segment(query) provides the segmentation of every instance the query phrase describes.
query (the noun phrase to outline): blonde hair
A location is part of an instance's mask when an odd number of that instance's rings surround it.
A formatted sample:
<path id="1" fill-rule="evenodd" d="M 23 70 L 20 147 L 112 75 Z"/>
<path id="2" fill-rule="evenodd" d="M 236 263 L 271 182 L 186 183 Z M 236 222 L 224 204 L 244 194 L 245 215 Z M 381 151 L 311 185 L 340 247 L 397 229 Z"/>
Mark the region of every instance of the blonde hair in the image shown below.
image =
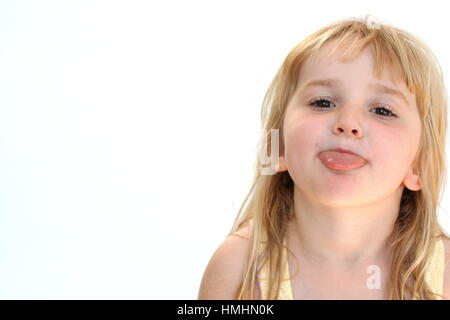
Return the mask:
<path id="1" fill-rule="evenodd" d="M 405 187 L 401 198 L 399 214 L 391 237 L 393 250 L 391 270 L 387 291 L 387 299 L 434 299 L 443 297 L 431 291 L 425 279 L 425 268 L 430 259 L 437 238 L 449 238 L 438 222 L 438 207 L 446 178 L 445 147 L 447 123 L 447 104 L 443 76 L 439 63 L 430 49 L 417 37 L 403 30 L 384 24 L 374 27 L 367 24 L 367 18 L 350 18 L 331 23 L 307 37 L 292 49 L 285 59 L 272 81 L 263 100 L 261 115 L 261 130 L 267 130 L 278 127 L 280 134 L 280 154 L 284 154 L 283 139 L 283 122 L 287 106 L 297 85 L 299 71 L 306 59 L 320 50 L 323 46 L 331 41 L 336 40 L 346 53 L 344 61 L 349 61 L 356 57 L 366 47 L 370 48 L 374 58 L 374 74 L 379 78 L 386 63 L 404 81 L 407 87 L 416 97 L 416 102 L 421 121 L 422 132 L 418 151 L 414 160 L 417 166 L 422 189 L 418 191 L 411 191 Z M 278 299 L 283 263 L 282 257 L 283 241 L 288 223 L 293 217 L 293 182 L 287 171 L 277 173 L 273 175 L 261 175 L 262 164 L 258 155 L 254 164 L 255 172 L 251 187 L 240 208 L 229 235 L 234 234 L 250 221 L 252 225 L 249 242 L 249 248 L 242 282 L 237 299 L 255 299 L 254 287 L 257 282 L 257 272 L 263 264 L 268 263 L 269 272 L 268 299 Z M 271 143 L 269 135 L 267 145 L 258 145 L 270 154 Z"/>

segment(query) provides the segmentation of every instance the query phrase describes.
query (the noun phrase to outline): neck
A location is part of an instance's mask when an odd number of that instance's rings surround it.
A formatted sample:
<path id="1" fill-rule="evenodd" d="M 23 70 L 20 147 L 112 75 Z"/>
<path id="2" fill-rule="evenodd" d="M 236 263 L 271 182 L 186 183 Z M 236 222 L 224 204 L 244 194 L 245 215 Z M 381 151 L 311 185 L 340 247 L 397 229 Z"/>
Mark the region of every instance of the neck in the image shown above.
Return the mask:
<path id="1" fill-rule="evenodd" d="M 384 263 L 391 253 L 389 243 L 393 233 L 395 222 L 398 216 L 401 190 L 393 196 L 382 201 L 362 207 L 331 207 L 311 201 L 302 194 L 294 186 L 294 205 L 295 217 L 290 225 L 292 229 L 293 239 L 300 249 L 301 255 L 306 259 L 319 265 L 327 265 L 336 268 L 348 269 L 365 264 Z"/>

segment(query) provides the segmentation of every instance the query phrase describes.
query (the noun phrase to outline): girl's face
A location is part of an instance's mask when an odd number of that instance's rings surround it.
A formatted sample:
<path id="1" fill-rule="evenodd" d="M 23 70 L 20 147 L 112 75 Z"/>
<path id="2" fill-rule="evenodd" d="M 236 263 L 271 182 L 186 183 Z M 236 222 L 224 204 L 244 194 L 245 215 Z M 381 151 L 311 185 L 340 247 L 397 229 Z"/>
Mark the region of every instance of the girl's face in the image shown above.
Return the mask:
<path id="1" fill-rule="evenodd" d="M 307 196 L 328 205 L 339 206 L 355 206 L 374 202 L 396 194 L 400 196 L 404 186 L 416 191 L 421 188 L 412 162 L 418 150 L 421 131 L 421 125 L 414 94 L 410 93 L 403 82 L 396 83 L 391 74 L 385 72 L 381 80 L 373 77 L 373 60 L 370 50 L 366 49 L 352 61 L 343 63 L 339 61 L 339 55 L 343 51 L 337 50 L 333 56 L 325 57 L 329 44 L 315 56 L 308 59 L 302 66 L 296 90 L 287 107 L 283 128 L 284 142 L 284 156 L 280 157 L 280 171 L 288 170 L 297 188 Z M 349 149 L 366 160 L 364 166 L 347 170 L 336 170 L 325 165 L 320 156 L 322 152 L 337 148 Z M 331 81 L 310 83 L 314 80 L 335 79 Z M 395 90 L 383 89 L 382 85 Z"/>

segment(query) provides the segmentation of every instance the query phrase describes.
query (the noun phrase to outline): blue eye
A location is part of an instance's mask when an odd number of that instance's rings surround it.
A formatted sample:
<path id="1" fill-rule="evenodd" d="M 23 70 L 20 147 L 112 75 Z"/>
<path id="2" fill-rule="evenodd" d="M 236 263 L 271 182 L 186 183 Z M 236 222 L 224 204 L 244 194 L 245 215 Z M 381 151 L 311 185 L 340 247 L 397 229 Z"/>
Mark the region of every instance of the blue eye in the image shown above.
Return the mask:
<path id="1" fill-rule="evenodd" d="M 320 97 L 310 102 L 310 105 L 317 107 L 321 109 L 331 108 L 330 104 L 334 105 L 334 103 L 330 100 L 327 98 Z M 398 117 L 397 116 L 389 106 L 382 104 L 380 104 L 375 108 L 371 110 L 378 110 L 382 112 L 382 114 L 377 114 L 387 119 L 394 117 Z"/>

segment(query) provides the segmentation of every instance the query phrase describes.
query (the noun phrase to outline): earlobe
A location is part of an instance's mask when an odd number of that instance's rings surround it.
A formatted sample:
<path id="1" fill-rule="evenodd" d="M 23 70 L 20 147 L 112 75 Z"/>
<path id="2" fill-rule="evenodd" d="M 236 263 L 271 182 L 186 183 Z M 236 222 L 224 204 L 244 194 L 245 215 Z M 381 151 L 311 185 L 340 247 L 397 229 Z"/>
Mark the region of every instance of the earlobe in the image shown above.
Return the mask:
<path id="1" fill-rule="evenodd" d="M 409 190 L 413 191 L 417 191 L 422 189 L 422 187 L 420 181 L 420 180 L 417 174 L 412 172 L 409 172 L 403 181 L 403 183 Z"/>
<path id="2" fill-rule="evenodd" d="M 287 166 L 286 168 L 285 160 L 284 156 L 279 156 L 278 163 L 276 166 L 276 171 L 279 172 L 287 171 Z"/>

